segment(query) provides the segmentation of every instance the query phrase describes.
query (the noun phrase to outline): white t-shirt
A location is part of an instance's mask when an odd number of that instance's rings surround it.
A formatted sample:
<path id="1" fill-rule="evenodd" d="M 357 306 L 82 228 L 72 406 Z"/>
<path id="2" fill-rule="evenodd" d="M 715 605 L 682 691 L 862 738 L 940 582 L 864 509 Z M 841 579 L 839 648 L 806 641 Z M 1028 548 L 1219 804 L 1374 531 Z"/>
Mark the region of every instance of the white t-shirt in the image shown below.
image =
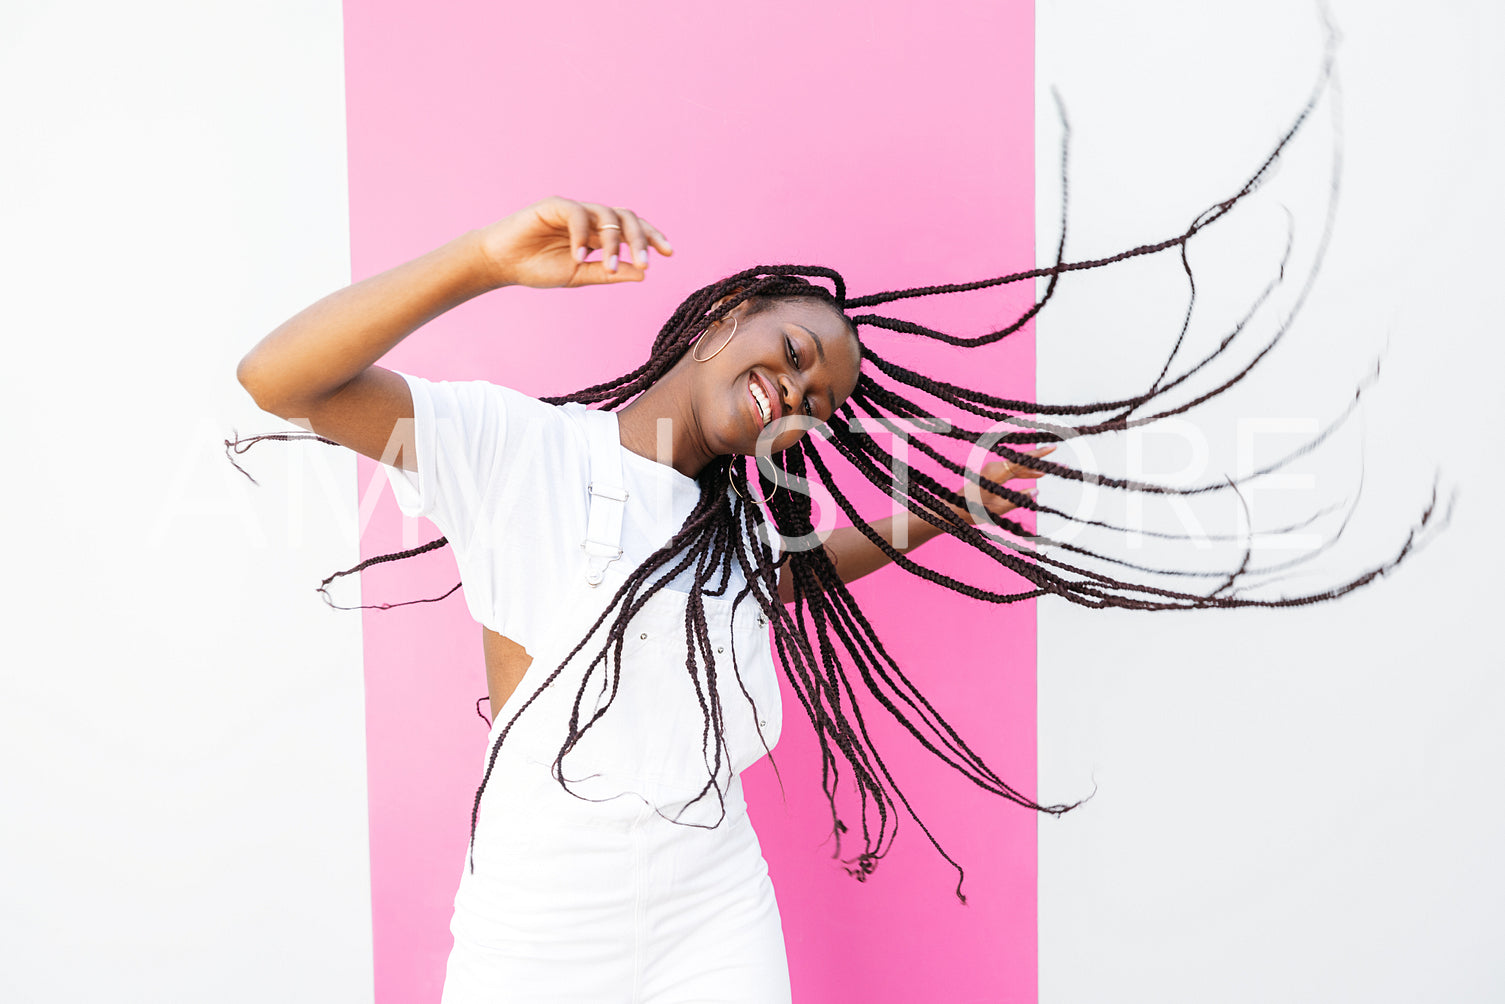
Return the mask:
<path id="1" fill-rule="evenodd" d="M 556 622 L 566 565 L 562 556 L 577 553 L 585 537 L 589 508 L 589 450 L 581 405 L 553 406 L 506 387 L 483 381 L 432 381 L 402 372 L 412 394 L 417 472 L 386 467 L 401 512 L 427 518 L 446 536 L 458 563 L 466 604 L 474 620 L 534 652 L 536 641 Z M 677 533 L 699 499 L 699 483 L 673 468 L 622 448 L 622 475 L 630 496 L 623 515 L 621 568 L 634 569 Z M 666 587 L 688 592 L 692 580 L 687 570 Z M 746 584 L 734 561 L 729 596 Z M 778 558 L 778 536 L 771 539 Z"/>

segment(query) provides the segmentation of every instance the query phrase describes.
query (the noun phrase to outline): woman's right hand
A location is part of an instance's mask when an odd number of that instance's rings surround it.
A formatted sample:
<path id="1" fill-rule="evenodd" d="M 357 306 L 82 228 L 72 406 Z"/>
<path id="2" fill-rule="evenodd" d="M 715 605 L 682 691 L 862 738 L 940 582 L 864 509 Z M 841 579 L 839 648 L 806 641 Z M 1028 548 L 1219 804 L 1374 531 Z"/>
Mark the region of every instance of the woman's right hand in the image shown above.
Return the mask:
<path id="1" fill-rule="evenodd" d="M 538 288 L 569 287 L 643 280 L 650 247 L 666 257 L 674 252 L 663 234 L 629 209 L 550 196 L 481 229 L 482 250 L 493 267 L 499 285 L 520 285 Z M 581 261 L 594 249 L 603 250 L 600 260 Z M 627 254 L 618 261 L 619 244 L 627 244 Z"/>

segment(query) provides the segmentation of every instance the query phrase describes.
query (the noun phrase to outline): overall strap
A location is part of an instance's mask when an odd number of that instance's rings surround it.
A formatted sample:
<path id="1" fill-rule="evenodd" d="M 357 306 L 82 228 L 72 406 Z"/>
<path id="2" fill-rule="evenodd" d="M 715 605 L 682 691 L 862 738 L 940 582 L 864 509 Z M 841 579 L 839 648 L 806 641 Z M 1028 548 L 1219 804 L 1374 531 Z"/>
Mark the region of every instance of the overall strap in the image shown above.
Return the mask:
<path id="1" fill-rule="evenodd" d="M 618 419 L 615 412 L 586 408 L 584 414 L 590 459 L 589 480 L 590 503 L 586 539 L 581 545 L 587 555 L 586 582 L 593 587 L 599 585 L 609 562 L 620 558 L 623 553 L 620 543 L 624 511 L 628 493 L 624 485 Z"/>

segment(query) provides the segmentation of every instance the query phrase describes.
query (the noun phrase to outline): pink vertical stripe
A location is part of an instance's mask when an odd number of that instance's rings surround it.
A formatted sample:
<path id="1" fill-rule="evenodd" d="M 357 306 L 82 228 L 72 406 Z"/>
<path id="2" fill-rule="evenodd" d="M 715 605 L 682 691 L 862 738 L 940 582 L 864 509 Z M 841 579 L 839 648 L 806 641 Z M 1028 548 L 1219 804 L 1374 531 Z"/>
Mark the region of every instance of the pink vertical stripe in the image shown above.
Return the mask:
<path id="1" fill-rule="evenodd" d="M 551 5 L 371 2 L 345 5 L 354 274 L 366 277 L 551 193 L 631 207 L 667 232 L 678 254 L 654 261 L 645 284 L 609 288 L 501 291 L 452 312 L 399 346 L 383 363 L 439 379 L 485 378 L 537 395 L 565 393 L 634 367 L 673 308 L 693 288 L 754 263 L 821 263 L 843 271 L 853 292 L 982 278 L 1033 263 L 1033 8 L 1028 0 L 1006 2 Z M 1035 818 L 951 775 L 872 708 L 869 715 L 893 773 L 938 840 L 967 868 L 968 907 L 953 898 L 954 874 L 907 817 L 895 850 L 862 886 L 831 862 L 813 733 L 786 690 L 786 729 L 777 753 L 784 793 L 765 762 L 746 775 L 748 793 L 783 912 L 797 1002 L 1027 1001 L 1036 998 Z M 379 1002 L 436 1000 L 450 943 L 447 927 L 487 730 L 471 708 L 485 689 L 479 631 L 459 599 L 365 613 L 376 985 Z M 899 663 L 978 752 L 1029 794 L 1035 781 L 1034 605 L 982 605 L 887 568 L 854 588 Z M 966 352 L 873 332 L 865 337 L 886 356 L 1008 395 L 1033 395 L 1033 334 L 1027 329 L 999 348 Z M 1018 314 L 1033 291 L 1023 287 L 913 303 L 896 313 L 974 333 Z M 443 552 L 369 570 L 361 584 L 367 604 L 442 594 L 457 580 L 451 555 Z M 943 539 L 919 553 L 928 562 L 995 588 L 1018 588 L 1019 580 Z M 424 522 L 404 541 L 400 514 L 387 502 L 376 513 L 361 545 L 367 557 L 438 535 Z M 874 517 L 888 514 L 888 500 L 871 489 L 851 492 Z M 361 460 L 362 487 L 380 474 Z"/>

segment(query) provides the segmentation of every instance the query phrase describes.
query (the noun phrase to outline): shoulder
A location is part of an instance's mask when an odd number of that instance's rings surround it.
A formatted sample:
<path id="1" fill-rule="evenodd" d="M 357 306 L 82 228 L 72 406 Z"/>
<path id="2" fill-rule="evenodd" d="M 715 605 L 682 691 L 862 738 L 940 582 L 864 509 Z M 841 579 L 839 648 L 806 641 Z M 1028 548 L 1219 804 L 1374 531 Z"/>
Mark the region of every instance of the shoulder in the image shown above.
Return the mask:
<path id="1" fill-rule="evenodd" d="M 488 418 L 505 422 L 509 430 L 552 431 L 567 435 L 577 432 L 580 423 L 571 414 L 579 405 L 553 405 L 517 389 L 482 379 L 438 380 L 398 371 L 408 384 L 415 402 L 415 412 L 426 409 L 435 420 Z"/>

